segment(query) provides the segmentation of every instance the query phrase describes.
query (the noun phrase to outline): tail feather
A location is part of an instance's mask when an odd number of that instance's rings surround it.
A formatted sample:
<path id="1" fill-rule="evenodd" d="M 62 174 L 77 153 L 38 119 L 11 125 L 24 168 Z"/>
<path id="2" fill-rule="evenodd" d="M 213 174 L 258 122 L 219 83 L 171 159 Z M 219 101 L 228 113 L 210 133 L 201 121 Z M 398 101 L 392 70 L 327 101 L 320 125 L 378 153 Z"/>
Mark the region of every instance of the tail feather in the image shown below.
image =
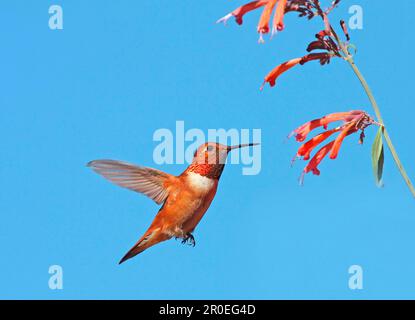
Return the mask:
<path id="1" fill-rule="evenodd" d="M 121 264 L 137 255 L 150 247 L 160 242 L 167 240 L 168 238 L 167 236 L 160 232 L 160 228 L 158 228 L 151 230 L 151 229 L 146 232 L 138 241 L 127 253 L 120 261 L 119 264 Z"/>

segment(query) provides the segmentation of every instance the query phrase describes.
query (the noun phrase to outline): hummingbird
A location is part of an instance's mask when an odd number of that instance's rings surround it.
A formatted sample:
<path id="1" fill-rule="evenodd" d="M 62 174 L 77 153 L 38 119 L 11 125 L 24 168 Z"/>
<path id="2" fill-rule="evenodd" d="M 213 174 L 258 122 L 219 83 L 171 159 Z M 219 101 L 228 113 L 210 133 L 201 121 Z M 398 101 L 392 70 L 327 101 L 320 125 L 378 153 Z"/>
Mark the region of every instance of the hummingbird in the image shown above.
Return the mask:
<path id="1" fill-rule="evenodd" d="M 159 243 L 173 238 L 182 239 L 183 244 L 188 243 L 194 247 L 196 243 L 193 232 L 210 206 L 215 196 L 220 178 L 224 169 L 227 156 L 231 150 L 258 145 L 254 143 L 229 146 L 217 143 L 208 142 L 201 145 L 194 154 L 192 162 L 180 176 L 172 175 L 152 168 L 139 166 L 125 162 L 113 160 L 93 160 L 86 165 L 108 180 L 120 186 L 145 195 L 153 200 L 158 204 L 162 205 L 150 226 L 144 234 L 119 262 L 120 265 L 127 260 L 132 258 L 147 249 Z"/>

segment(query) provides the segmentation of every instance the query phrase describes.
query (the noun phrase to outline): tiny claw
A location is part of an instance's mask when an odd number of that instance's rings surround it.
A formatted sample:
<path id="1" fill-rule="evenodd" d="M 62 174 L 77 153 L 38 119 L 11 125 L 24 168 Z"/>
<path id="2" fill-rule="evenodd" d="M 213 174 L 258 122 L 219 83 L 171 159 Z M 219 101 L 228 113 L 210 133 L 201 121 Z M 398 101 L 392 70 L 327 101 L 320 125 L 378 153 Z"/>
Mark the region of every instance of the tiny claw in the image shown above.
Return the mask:
<path id="1" fill-rule="evenodd" d="M 184 237 L 181 243 L 183 244 L 187 244 L 189 241 L 189 245 L 195 247 L 196 243 L 194 236 L 190 233 L 188 233 L 187 235 L 186 233 L 185 239 Z"/>

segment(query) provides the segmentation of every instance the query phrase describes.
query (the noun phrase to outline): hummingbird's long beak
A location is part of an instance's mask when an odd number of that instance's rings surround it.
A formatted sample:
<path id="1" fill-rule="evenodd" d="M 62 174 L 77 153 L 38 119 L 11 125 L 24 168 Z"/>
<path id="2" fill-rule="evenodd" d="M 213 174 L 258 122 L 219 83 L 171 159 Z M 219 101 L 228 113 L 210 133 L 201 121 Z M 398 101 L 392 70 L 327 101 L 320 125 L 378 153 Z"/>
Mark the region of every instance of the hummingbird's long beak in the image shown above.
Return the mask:
<path id="1" fill-rule="evenodd" d="M 259 145 L 259 143 L 251 143 L 247 144 L 241 144 L 233 146 L 228 146 L 228 152 L 230 152 L 232 150 L 241 148 L 245 147 L 249 147 Z"/>

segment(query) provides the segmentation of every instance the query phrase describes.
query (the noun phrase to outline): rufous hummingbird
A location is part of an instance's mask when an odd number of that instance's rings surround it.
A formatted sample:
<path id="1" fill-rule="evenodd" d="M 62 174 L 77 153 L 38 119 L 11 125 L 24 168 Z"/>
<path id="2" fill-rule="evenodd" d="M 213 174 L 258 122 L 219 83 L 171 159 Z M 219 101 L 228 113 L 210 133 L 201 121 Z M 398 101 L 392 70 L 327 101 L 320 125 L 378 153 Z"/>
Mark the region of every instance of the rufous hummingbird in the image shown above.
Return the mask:
<path id="1" fill-rule="evenodd" d="M 217 143 L 205 143 L 198 148 L 194 155 L 193 161 L 182 174 L 176 176 L 151 168 L 137 166 L 132 164 L 113 160 L 97 160 L 89 162 L 88 166 L 96 172 L 117 185 L 143 194 L 154 200 L 158 204 L 162 204 L 161 208 L 146 232 L 121 260 L 120 264 L 142 252 L 148 248 L 173 237 L 182 239 L 182 243 L 189 243 L 195 247 L 195 240 L 192 234 L 198 224 L 209 207 L 216 193 L 219 180 L 223 171 L 228 153 L 233 150 L 258 144 L 244 144 L 233 146 L 228 146 Z"/>

